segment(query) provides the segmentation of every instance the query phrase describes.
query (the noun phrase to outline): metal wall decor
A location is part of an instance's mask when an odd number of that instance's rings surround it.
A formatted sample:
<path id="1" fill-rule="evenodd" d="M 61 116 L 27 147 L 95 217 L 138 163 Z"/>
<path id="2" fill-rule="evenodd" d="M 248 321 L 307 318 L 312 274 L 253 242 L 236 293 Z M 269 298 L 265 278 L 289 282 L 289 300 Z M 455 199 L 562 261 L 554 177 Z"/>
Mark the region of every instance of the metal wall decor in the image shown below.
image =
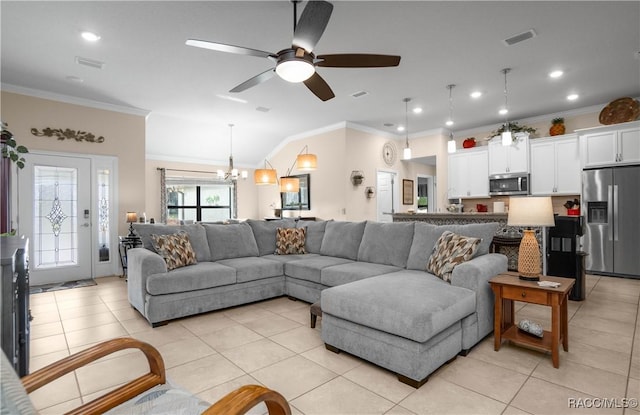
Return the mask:
<path id="1" fill-rule="evenodd" d="M 31 133 L 36 136 L 56 137 L 58 140 L 73 139 L 78 142 L 85 141 L 95 143 L 101 143 L 105 141 L 105 138 L 102 136 L 97 137 L 93 134 L 88 132 L 78 130 L 78 131 L 67 128 L 65 129 L 57 129 L 48 127 L 40 131 L 36 128 L 31 128 Z"/>

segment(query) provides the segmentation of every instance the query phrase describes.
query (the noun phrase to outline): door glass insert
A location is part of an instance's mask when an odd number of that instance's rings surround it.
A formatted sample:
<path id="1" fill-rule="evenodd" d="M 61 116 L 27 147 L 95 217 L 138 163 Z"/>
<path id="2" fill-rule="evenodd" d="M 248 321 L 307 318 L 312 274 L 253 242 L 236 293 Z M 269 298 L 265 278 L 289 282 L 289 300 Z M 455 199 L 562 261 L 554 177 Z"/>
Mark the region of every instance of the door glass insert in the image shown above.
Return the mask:
<path id="1" fill-rule="evenodd" d="M 110 214 L 109 210 L 110 198 L 110 171 L 107 169 L 99 169 L 97 173 L 98 199 L 98 257 L 100 262 L 106 262 L 110 260 L 110 245 L 109 241 L 110 231 Z"/>
<path id="2" fill-rule="evenodd" d="M 33 256 L 36 268 L 51 268 L 78 264 L 78 246 L 77 189 L 77 169 L 73 168 L 42 166 L 34 166 L 34 251 Z"/>

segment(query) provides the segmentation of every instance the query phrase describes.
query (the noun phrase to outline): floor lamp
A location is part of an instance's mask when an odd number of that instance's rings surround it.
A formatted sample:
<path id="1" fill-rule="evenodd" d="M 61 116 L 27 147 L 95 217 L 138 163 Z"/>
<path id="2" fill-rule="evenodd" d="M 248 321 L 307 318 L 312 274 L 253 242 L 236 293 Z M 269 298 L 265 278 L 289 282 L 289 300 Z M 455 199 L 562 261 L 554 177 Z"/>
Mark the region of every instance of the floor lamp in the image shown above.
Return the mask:
<path id="1" fill-rule="evenodd" d="M 523 232 L 523 237 L 520 244 L 518 255 L 518 271 L 521 280 L 535 281 L 539 281 L 541 273 L 541 258 L 539 246 L 535 234 L 535 230 L 530 227 L 555 226 L 551 197 L 511 197 L 509 200 L 509 209 L 507 225 L 512 226 L 527 227 Z"/>

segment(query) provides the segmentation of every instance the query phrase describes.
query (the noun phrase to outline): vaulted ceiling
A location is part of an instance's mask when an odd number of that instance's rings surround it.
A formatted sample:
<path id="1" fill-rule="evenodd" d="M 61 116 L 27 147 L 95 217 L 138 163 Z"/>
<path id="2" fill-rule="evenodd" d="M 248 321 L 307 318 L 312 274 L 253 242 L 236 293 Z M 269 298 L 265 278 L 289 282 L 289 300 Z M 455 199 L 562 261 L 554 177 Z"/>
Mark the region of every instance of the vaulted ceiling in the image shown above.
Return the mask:
<path id="1" fill-rule="evenodd" d="M 255 166 L 284 139 L 346 120 L 403 137 L 395 128 L 405 123 L 405 97 L 411 97 L 410 108 L 421 105 L 423 113 L 409 115 L 410 133 L 444 127 L 450 111 L 447 84 L 452 84 L 454 131 L 501 123 L 504 119 L 497 111 L 504 103 L 504 80 L 501 68 L 513 68 L 508 77 L 509 120 L 604 104 L 620 96 L 640 96 L 640 1 L 569 1 L 565 2 L 483 1 L 335 1 L 332 17 L 314 52 L 318 54 L 359 52 L 401 55 L 399 67 L 378 69 L 349 69 L 317 68 L 337 96 L 323 103 L 302 84 L 291 84 L 277 77 L 235 95 L 228 90 L 274 65 L 268 59 L 217 52 L 185 46 L 187 38 L 203 39 L 273 52 L 290 47 L 293 30 L 293 5 L 288 1 L 113 1 L 5 1 L 0 2 L 2 45 L 1 79 L 4 90 L 39 91 L 149 111 L 146 152 L 151 156 L 195 160 L 225 160 L 229 152 L 229 123 L 233 123 L 234 158 L 239 166 Z M 508 47 L 503 40 L 533 28 L 537 36 Z M 86 29 L 102 36 L 94 43 L 85 42 L 79 34 Z M 75 57 L 105 63 L 102 69 L 77 64 Z M 547 75 L 558 68 L 564 75 L 554 80 Z M 475 100 L 469 95 L 474 89 L 484 93 Z M 570 92 L 580 95 L 574 102 L 565 99 Z M 355 99 L 352 94 L 363 91 L 367 94 Z"/>

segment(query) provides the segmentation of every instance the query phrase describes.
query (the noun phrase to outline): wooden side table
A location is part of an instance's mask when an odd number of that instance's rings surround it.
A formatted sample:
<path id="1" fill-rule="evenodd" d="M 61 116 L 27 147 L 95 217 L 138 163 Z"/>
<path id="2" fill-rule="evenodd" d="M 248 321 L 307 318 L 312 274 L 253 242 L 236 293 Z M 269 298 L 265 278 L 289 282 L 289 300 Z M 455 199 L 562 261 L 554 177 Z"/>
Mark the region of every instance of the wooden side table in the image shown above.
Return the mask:
<path id="1" fill-rule="evenodd" d="M 561 340 L 564 351 L 568 351 L 568 313 L 567 308 L 568 296 L 575 281 L 574 279 L 548 276 L 542 276 L 541 280 L 560 282 L 560 286 L 556 288 L 542 287 L 538 286 L 537 282 L 520 280 L 516 272 L 506 272 L 493 277 L 489 282 L 495 295 L 494 316 L 494 326 L 495 350 L 499 351 L 503 339 L 507 339 L 513 343 L 544 351 L 551 351 L 554 368 L 559 368 L 559 344 Z M 529 334 L 521 332 L 515 324 L 515 318 L 514 301 L 518 301 L 543 305 L 551 306 L 552 325 L 551 332 L 545 330 L 542 338 L 538 338 Z"/>

